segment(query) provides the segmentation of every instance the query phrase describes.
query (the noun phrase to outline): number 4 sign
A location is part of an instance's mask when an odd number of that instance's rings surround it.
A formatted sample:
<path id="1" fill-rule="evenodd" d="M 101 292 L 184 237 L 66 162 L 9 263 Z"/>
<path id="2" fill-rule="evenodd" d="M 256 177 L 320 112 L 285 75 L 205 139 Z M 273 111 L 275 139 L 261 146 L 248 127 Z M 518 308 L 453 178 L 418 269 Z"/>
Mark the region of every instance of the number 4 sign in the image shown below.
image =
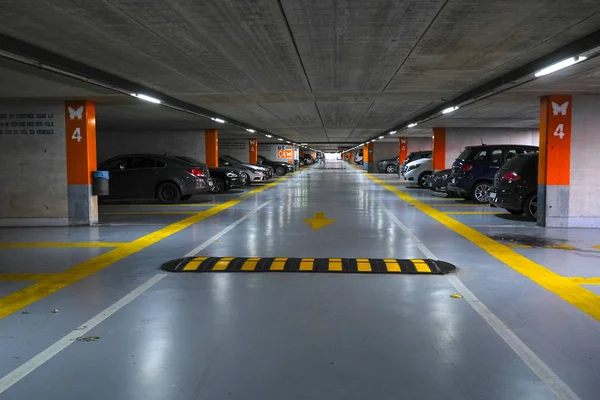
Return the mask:
<path id="1" fill-rule="evenodd" d="M 558 136 L 562 140 L 565 135 L 564 130 L 564 126 L 563 124 L 559 124 L 554 132 L 553 136 Z"/>
<path id="2" fill-rule="evenodd" d="M 81 142 L 82 139 L 80 127 L 77 127 L 74 131 L 72 136 L 71 139 L 76 140 L 78 141 L 76 142 Z"/>

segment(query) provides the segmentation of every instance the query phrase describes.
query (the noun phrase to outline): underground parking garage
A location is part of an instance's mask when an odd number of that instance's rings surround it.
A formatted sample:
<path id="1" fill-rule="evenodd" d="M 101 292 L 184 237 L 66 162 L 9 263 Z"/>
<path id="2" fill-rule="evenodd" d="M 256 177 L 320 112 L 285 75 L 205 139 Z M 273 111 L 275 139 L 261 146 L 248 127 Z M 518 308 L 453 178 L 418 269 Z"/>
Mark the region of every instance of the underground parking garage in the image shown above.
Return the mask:
<path id="1" fill-rule="evenodd" d="M 540 399 L 597 399 L 600 361 L 600 215 L 598 208 L 599 89 L 600 5 L 586 1 L 567 3 L 498 1 L 492 6 L 460 0 L 416 2 L 401 1 L 299 2 L 285 1 L 97 3 L 48 0 L 31 7 L 20 1 L 5 1 L 0 19 L 0 166 L 0 399 L 60 398 L 127 399 L 281 398 Z"/>

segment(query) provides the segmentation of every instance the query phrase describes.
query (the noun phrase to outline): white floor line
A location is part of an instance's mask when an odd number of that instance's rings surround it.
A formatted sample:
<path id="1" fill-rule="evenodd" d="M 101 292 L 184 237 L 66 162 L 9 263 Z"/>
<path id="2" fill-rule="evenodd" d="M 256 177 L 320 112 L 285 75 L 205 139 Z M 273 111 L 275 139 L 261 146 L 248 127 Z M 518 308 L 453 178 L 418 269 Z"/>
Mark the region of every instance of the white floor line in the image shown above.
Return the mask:
<path id="1" fill-rule="evenodd" d="M 183 256 L 185 257 L 192 257 L 196 255 L 211 244 L 230 231 L 235 227 L 250 217 L 268 204 L 273 201 L 273 199 L 267 201 L 261 205 L 253 209 L 245 215 L 234 222 L 221 231 L 204 242 Z"/>
<path id="2" fill-rule="evenodd" d="M 135 299 L 166 276 L 166 274 L 157 274 L 141 285 L 126 295 L 115 303 L 92 318 L 26 362 L 2 378 L 0 380 L 0 394 L 1 394 L 39 367 L 70 345 L 79 337 L 84 335 L 98 325 Z"/>
<path id="3" fill-rule="evenodd" d="M 471 306 L 491 327 L 505 342 L 514 352 L 545 384 L 560 400 L 581 400 L 564 381 L 527 346 L 521 339 L 472 293 L 456 275 L 444 275 L 449 282 L 463 297 Z M 411 232 L 409 228 L 405 225 L 388 209 L 381 204 L 382 208 L 390 218 L 406 235 L 410 237 L 416 246 L 423 254 L 426 258 L 437 259 L 437 257 Z"/>

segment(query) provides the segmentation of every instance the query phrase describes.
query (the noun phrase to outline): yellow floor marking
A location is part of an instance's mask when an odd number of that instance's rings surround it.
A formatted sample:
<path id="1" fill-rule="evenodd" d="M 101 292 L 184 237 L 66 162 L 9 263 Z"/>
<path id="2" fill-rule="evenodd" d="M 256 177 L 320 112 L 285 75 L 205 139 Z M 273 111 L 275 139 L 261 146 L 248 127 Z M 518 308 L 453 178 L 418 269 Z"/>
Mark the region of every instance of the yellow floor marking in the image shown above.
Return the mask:
<path id="1" fill-rule="evenodd" d="M 554 244 L 550 245 L 543 246 L 546 248 L 556 249 L 569 250 L 574 250 L 575 248 L 574 246 L 566 244 Z"/>
<path id="2" fill-rule="evenodd" d="M 342 271 L 342 262 L 341 258 L 331 258 L 333 259 L 329 259 L 328 268 L 329 271 Z"/>
<path id="3" fill-rule="evenodd" d="M 568 279 L 572 282 L 581 285 L 600 285 L 600 278 L 598 277 L 569 277 Z"/>
<path id="4" fill-rule="evenodd" d="M 396 260 L 394 259 L 385 259 L 384 261 L 388 272 L 401 272 L 401 270 L 400 266 Z"/>
<path id="5" fill-rule="evenodd" d="M 302 271 L 311 271 L 313 270 L 314 258 L 303 258 L 300 264 L 299 270 Z"/>
<path id="6" fill-rule="evenodd" d="M 65 242 L 25 242 L 21 243 L 0 243 L 0 248 L 35 248 L 40 247 L 51 248 L 55 247 L 60 248 L 79 248 L 102 247 L 119 247 L 128 244 L 127 242 L 71 242 L 73 243 Z"/>
<path id="7" fill-rule="evenodd" d="M 431 270 L 429 266 L 422 260 L 411 260 L 415 267 L 418 272 L 431 272 Z"/>
<path id="8" fill-rule="evenodd" d="M 179 204 L 104 204 L 99 206 L 100 210 L 104 208 L 115 207 L 115 208 L 120 207 L 209 207 L 218 206 L 224 203 L 181 203 Z"/>
<path id="9" fill-rule="evenodd" d="M 334 220 L 326 219 L 325 217 L 325 213 L 323 212 L 316 212 L 312 220 L 307 218 L 303 219 L 303 221 L 311 226 L 314 230 L 318 230 L 336 221 Z"/>
<path id="10" fill-rule="evenodd" d="M 196 257 L 187 264 L 183 269 L 184 271 L 197 270 L 201 263 L 207 259 L 207 257 Z"/>
<path id="11" fill-rule="evenodd" d="M 207 210 L 201 211 L 187 218 L 183 219 L 137 239 L 131 242 L 125 243 L 115 249 L 86 261 L 60 273 L 54 274 L 50 277 L 21 290 L 0 298 L 0 319 L 5 317 L 26 306 L 61 289 L 101 270 L 168 237 L 240 203 L 249 197 L 273 187 L 282 182 L 282 180 L 277 180 L 269 184 L 252 190 L 236 198 Z"/>
<path id="12" fill-rule="evenodd" d="M 287 258 L 275 258 L 275 259 L 272 263 L 271 267 L 270 268 L 271 271 L 283 271 L 284 269 L 285 264 L 287 260 Z"/>
<path id="13" fill-rule="evenodd" d="M 244 271 L 254 271 L 257 265 L 257 263 L 262 259 L 260 258 L 250 258 L 246 260 L 242 266 L 241 270 Z"/>
<path id="14" fill-rule="evenodd" d="M 38 281 L 49 278 L 55 274 L 48 273 L 0 273 L 0 281 Z"/>
<path id="15" fill-rule="evenodd" d="M 596 249 L 600 250 L 600 245 L 596 245 L 598 246 L 593 246 L 594 249 Z"/>
<path id="16" fill-rule="evenodd" d="M 510 214 L 506 212 L 490 211 L 492 212 L 465 211 L 447 212 L 442 211 L 440 211 L 445 213 L 446 214 L 452 214 L 456 215 L 458 214 L 469 215 L 467 214 L 476 215 L 483 215 L 502 214 Z"/>
<path id="17" fill-rule="evenodd" d="M 226 269 L 229 265 L 229 264 L 233 259 L 233 257 L 224 257 L 215 263 L 215 264 L 212 269 L 212 271 L 221 271 Z"/>
<path id="18" fill-rule="evenodd" d="M 570 278 L 561 276 L 529 259 L 506 246 L 492 239 L 480 232 L 454 219 L 443 212 L 431 207 L 402 191 L 366 173 L 370 179 L 384 187 L 405 201 L 448 228 L 462 236 L 514 270 L 529 278 L 544 288 L 550 291 L 600 322 L 600 302 L 596 294 L 572 282 Z"/>
<path id="19" fill-rule="evenodd" d="M 460 198 L 447 198 L 441 197 L 433 196 L 429 198 L 418 198 L 418 200 L 423 201 L 460 201 L 466 201 L 466 199 Z"/>
<path id="20" fill-rule="evenodd" d="M 191 211 L 141 211 L 119 212 L 100 212 L 100 215 L 157 215 L 184 214 L 188 215 L 197 213 L 198 211 L 189 210 Z"/>
<path id="21" fill-rule="evenodd" d="M 443 204 L 445 203 L 437 204 L 431 204 L 427 204 L 432 207 L 436 206 L 441 207 L 481 207 L 485 206 L 486 207 L 490 207 L 490 205 L 488 204 L 481 204 L 477 203 L 473 204 L 472 203 L 466 204 Z"/>
<path id="22" fill-rule="evenodd" d="M 368 272 L 372 271 L 370 264 L 368 259 L 357 259 L 357 268 L 359 272 Z"/>

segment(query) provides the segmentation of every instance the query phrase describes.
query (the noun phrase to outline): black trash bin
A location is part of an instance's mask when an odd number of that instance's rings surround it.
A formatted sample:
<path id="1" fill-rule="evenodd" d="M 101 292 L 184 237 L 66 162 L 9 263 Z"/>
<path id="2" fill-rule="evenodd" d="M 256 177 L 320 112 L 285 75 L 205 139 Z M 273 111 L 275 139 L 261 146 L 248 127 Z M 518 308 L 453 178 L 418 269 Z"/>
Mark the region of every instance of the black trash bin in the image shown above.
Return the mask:
<path id="1" fill-rule="evenodd" d="M 109 171 L 92 171 L 92 195 L 100 196 L 104 196 L 109 194 Z"/>

